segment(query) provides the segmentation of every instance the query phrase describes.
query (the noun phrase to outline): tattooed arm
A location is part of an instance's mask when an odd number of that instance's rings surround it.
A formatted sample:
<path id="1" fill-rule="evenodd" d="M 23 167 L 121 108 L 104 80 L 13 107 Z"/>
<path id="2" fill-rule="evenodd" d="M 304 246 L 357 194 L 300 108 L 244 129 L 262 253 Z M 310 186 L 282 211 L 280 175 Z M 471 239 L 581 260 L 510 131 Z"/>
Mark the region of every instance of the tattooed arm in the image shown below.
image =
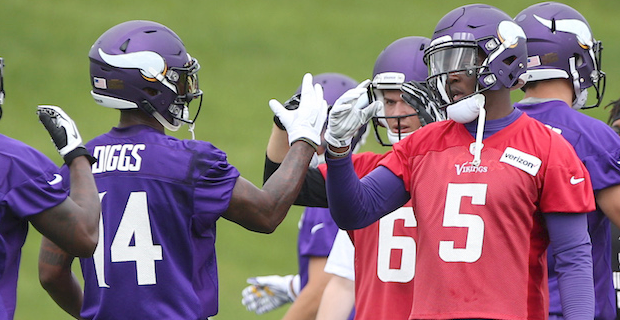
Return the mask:
<path id="1" fill-rule="evenodd" d="M 60 307 L 76 319 L 81 319 L 80 312 L 83 300 L 83 293 L 77 278 L 72 271 L 71 267 L 74 257 L 61 249 L 48 239 L 43 237 L 40 250 L 38 266 L 39 268 L 39 279 L 42 286 Z"/>

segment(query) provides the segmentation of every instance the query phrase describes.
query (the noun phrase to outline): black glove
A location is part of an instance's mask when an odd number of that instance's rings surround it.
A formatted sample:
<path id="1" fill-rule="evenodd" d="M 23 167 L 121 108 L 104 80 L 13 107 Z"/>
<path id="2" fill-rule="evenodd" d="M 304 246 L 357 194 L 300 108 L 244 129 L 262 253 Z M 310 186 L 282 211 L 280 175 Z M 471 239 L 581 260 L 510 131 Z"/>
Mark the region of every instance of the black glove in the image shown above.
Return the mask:
<path id="1" fill-rule="evenodd" d="M 284 102 L 283 106 L 288 110 L 296 110 L 299 106 L 301 95 L 301 93 L 300 93 L 293 95 L 291 98 Z M 286 130 L 279 118 L 275 115 L 274 116 L 274 123 L 282 130 Z"/>
<path id="2" fill-rule="evenodd" d="M 437 121 L 445 120 L 446 118 L 443 112 L 439 110 L 431 92 L 423 82 L 411 81 L 403 84 L 401 87 L 402 92 L 401 97 L 405 102 L 415 109 L 418 114 L 422 126 Z"/>
<path id="3" fill-rule="evenodd" d="M 92 165 L 97 160 L 91 155 L 82 144 L 82 139 L 74 122 L 62 109 L 56 106 L 44 105 L 39 105 L 37 111 L 40 121 L 47 130 L 59 153 L 63 157 L 66 164 L 69 166 L 73 159 L 80 156 L 86 156 Z"/>

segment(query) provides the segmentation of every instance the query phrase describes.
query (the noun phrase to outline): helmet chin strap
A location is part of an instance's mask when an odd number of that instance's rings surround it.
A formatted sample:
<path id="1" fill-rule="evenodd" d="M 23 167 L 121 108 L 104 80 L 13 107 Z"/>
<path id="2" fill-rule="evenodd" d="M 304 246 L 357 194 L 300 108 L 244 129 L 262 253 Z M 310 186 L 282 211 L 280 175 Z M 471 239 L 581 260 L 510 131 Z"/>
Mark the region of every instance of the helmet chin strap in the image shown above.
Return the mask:
<path id="1" fill-rule="evenodd" d="M 192 138 L 190 139 L 195 140 L 195 134 L 194 130 L 195 126 L 195 123 L 192 123 L 188 125 L 188 130 L 191 134 Z"/>
<path id="2" fill-rule="evenodd" d="M 478 119 L 476 134 L 476 138 L 474 146 L 474 158 L 471 163 L 475 166 L 479 166 L 481 162 L 481 153 L 483 146 L 482 140 L 483 138 L 486 113 L 484 106 L 480 108 Z"/>
<path id="3" fill-rule="evenodd" d="M 580 90 L 580 84 L 579 79 L 580 77 L 576 67 L 576 61 L 574 56 L 569 59 L 569 66 L 571 74 L 573 81 L 573 87 L 575 95 L 575 99 L 572 104 L 572 109 L 578 110 L 582 108 L 585 104 L 587 100 L 587 90 Z"/>

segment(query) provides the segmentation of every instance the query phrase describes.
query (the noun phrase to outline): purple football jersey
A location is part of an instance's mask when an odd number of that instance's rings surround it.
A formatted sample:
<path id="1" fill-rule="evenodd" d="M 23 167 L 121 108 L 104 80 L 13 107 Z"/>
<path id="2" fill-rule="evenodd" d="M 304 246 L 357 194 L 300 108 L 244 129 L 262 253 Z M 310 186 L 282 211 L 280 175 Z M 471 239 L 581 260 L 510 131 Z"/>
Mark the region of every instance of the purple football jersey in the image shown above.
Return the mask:
<path id="1" fill-rule="evenodd" d="M 218 313 L 218 283 L 215 250 L 216 221 L 228 207 L 239 171 L 227 162 L 226 154 L 208 142 L 177 139 L 142 125 L 115 129 L 88 142 L 86 146 L 99 161 L 91 166 L 103 205 L 98 245 L 93 258 L 80 259 L 85 282 L 82 317 L 89 319 L 203 319 Z"/>
<path id="2" fill-rule="evenodd" d="M 300 279 L 300 286 L 301 290 L 308 283 L 308 273 L 309 261 L 311 257 L 326 257 L 328 256 L 336 236 L 338 229 L 330 214 L 329 209 L 323 208 L 314 208 L 306 207 L 300 221 L 300 228 L 298 236 L 298 259 Z"/>
<path id="3" fill-rule="evenodd" d="M 547 100 L 543 101 L 527 100 L 516 104 L 515 106 L 562 135 L 574 148 L 577 154 L 589 171 L 594 191 L 620 184 L 620 139 L 611 128 L 601 121 L 574 110 L 565 103 L 558 100 Z M 614 319 L 616 314 L 615 295 L 612 278 L 611 261 L 610 222 L 603 212 L 598 209 L 588 214 L 588 230 L 591 238 L 594 275 L 596 307 L 596 319 Z M 562 314 L 557 278 L 557 274 L 553 271 L 554 261 L 550 248 L 548 255 L 550 303 L 550 314 Z"/>
<path id="4" fill-rule="evenodd" d="M 68 197 L 68 193 L 63 189 L 58 166 L 37 150 L 15 139 L 0 135 L 0 255 L 0 319 L 13 319 L 16 301 L 16 292 L 21 249 L 25 241 L 28 230 L 28 218 L 61 203 Z"/>

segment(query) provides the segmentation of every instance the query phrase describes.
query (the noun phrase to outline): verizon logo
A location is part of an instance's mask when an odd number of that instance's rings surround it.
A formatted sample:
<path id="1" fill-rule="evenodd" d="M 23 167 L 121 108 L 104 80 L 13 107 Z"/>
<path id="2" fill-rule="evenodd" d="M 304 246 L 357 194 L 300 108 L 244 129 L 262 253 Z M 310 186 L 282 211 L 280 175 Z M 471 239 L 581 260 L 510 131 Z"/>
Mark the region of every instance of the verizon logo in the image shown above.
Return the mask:
<path id="1" fill-rule="evenodd" d="M 507 147 L 504 152 L 499 161 L 506 163 L 522 170 L 528 173 L 535 177 L 541 166 L 542 161 L 537 157 L 518 150 L 510 147 Z"/>
<path id="2" fill-rule="evenodd" d="M 468 162 L 464 163 L 459 165 L 460 164 L 455 164 L 456 170 L 457 175 L 461 175 L 463 173 L 485 173 L 489 170 L 487 166 L 476 166 L 472 165 Z"/>

